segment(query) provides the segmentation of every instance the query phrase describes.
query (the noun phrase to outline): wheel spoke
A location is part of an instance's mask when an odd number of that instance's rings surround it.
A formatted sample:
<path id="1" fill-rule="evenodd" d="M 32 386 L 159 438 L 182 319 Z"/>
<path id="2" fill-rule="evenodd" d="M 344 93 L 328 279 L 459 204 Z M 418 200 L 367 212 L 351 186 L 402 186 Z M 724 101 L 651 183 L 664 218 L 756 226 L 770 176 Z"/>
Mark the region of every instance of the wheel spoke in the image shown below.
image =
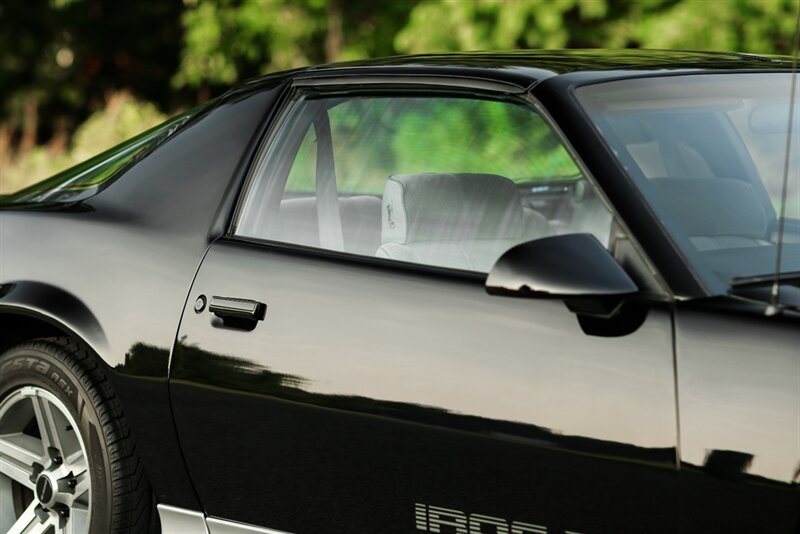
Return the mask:
<path id="1" fill-rule="evenodd" d="M 24 465 L 31 465 L 42 462 L 44 451 L 40 440 L 22 433 L 0 435 L 0 455 L 13 460 Z"/>
<path id="2" fill-rule="evenodd" d="M 61 429 L 55 416 L 55 411 L 49 401 L 42 397 L 37 395 L 30 398 L 33 405 L 36 419 L 45 448 L 53 448 L 59 451 L 62 451 Z"/>
<path id="3" fill-rule="evenodd" d="M 0 531 L 12 534 L 87 534 L 90 522 L 91 476 L 88 457 L 75 421 L 69 410 L 56 396 L 45 390 L 34 386 L 25 386 L 0 402 L 0 493 Z M 33 491 L 35 499 L 18 518 L 14 506 L 17 483 Z M 38 427 L 38 435 L 29 432 Z"/>
<path id="4" fill-rule="evenodd" d="M 90 475 L 88 471 L 85 471 L 75 477 L 77 483 L 74 489 L 74 495 L 73 493 L 75 499 L 79 498 L 87 492 L 90 488 L 91 484 Z"/>
<path id="5" fill-rule="evenodd" d="M 81 449 L 79 449 L 73 453 L 66 458 L 65 459 L 65 463 L 70 466 L 76 475 L 86 470 L 87 469 L 86 465 L 85 458 Z"/>
<path id="6" fill-rule="evenodd" d="M 11 527 L 7 534 L 30 534 L 36 532 L 44 532 L 44 530 L 37 530 L 38 526 L 43 525 L 36 514 L 36 508 L 39 504 L 34 500 Z"/>
<path id="7" fill-rule="evenodd" d="M 32 489 L 35 485 L 30 479 L 34 473 L 34 463 L 42 462 L 42 445 L 40 440 L 21 433 L 0 435 L 0 472 L 24 486 Z"/>
<path id="8" fill-rule="evenodd" d="M 33 525 L 30 530 L 25 533 L 27 534 L 46 534 L 52 532 L 51 527 L 58 529 L 57 519 L 51 518 L 42 523 L 37 522 Z"/>
<path id="9" fill-rule="evenodd" d="M 70 515 L 68 521 L 60 523 L 62 524 L 56 527 L 56 534 L 81 534 L 86 532 L 89 522 L 89 513 L 88 506 L 85 504 L 76 502 L 70 510 Z"/>

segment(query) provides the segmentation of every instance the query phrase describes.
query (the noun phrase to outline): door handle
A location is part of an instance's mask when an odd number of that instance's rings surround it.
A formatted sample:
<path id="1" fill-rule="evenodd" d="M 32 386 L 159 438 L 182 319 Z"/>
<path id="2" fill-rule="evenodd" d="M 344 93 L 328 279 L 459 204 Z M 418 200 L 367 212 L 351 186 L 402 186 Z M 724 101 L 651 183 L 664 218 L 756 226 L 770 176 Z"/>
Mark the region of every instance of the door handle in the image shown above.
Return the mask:
<path id="1" fill-rule="evenodd" d="M 224 326 L 249 330 L 254 329 L 258 321 L 263 321 L 266 311 L 266 304 L 253 300 L 227 297 L 213 296 L 210 300 L 209 307 L 209 311 L 221 320 Z"/>

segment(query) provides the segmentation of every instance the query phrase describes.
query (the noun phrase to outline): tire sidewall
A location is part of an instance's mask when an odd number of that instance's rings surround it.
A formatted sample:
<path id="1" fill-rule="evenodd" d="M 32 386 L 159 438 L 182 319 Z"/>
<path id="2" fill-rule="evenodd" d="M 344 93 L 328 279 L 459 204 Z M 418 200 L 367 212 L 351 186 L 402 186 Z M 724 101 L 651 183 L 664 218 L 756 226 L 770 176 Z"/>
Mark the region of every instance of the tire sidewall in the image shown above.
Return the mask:
<path id="1" fill-rule="evenodd" d="M 25 386 L 35 386 L 46 390 L 58 398 L 68 409 L 72 417 L 76 422 L 88 456 L 91 481 L 91 505 L 90 534 L 110 532 L 110 519 L 112 514 L 110 464 L 109 454 L 105 444 L 100 417 L 94 404 L 77 376 L 64 362 L 70 357 L 63 349 L 45 342 L 38 342 L 36 347 L 17 347 L 0 356 L 0 402 L 13 392 Z"/>

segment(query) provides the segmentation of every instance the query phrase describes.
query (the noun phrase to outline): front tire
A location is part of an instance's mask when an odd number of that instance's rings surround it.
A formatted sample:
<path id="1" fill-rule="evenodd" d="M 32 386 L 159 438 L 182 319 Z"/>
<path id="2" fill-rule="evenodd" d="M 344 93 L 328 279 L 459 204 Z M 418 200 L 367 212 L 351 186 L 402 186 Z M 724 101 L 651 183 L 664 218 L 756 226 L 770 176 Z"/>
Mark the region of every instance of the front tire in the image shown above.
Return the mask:
<path id="1" fill-rule="evenodd" d="M 14 347 L 0 356 L 0 532 L 50 534 L 123 534 L 148 532 L 151 504 L 150 493 L 118 400 L 96 360 L 86 349 L 68 338 L 47 338 L 24 343 Z"/>

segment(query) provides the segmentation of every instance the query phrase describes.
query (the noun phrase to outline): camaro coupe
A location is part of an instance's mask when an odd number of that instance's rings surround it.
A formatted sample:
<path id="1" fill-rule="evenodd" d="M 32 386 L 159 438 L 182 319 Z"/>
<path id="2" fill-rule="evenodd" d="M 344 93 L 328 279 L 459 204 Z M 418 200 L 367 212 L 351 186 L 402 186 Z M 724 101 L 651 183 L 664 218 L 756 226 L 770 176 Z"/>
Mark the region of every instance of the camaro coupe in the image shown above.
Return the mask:
<path id="1" fill-rule="evenodd" d="M 406 534 L 794 533 L 800 532 L 800 187 L 791 59 L 731 54 L 639 51 L 560 51 L 416 56 L 314 67 L 253 80 L 81 165 L 0 199 L 0 533 Z"/>

